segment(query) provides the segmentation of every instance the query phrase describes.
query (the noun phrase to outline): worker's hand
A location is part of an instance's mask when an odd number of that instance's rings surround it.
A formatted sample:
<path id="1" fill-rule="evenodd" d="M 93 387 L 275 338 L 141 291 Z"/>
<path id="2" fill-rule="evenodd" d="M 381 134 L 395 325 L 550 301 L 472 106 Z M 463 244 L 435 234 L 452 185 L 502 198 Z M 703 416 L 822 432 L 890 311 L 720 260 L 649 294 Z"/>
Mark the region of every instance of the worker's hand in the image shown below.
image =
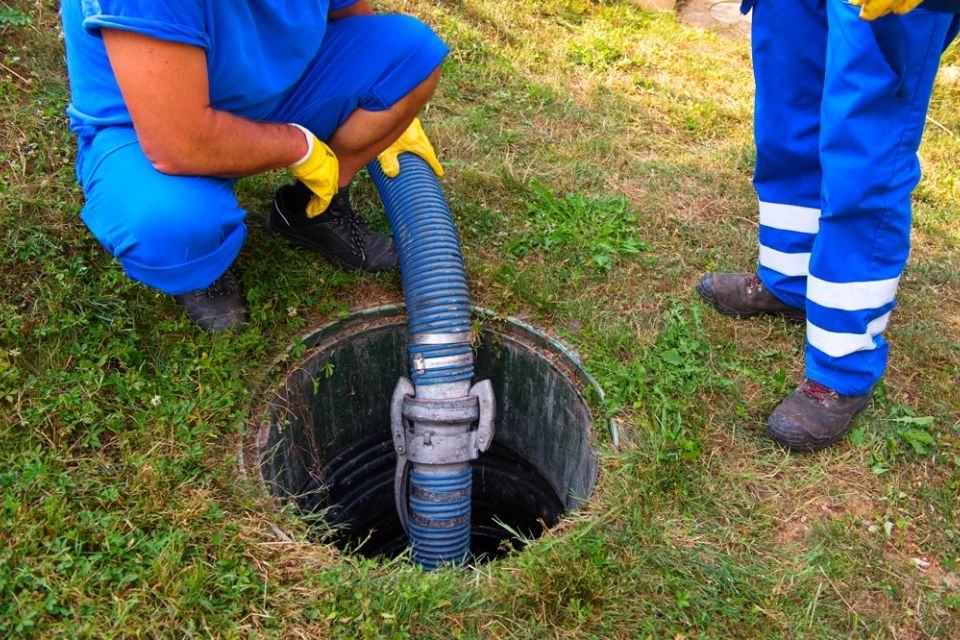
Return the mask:
<path id="1" fill-rule="evenodd" d="M 923 0 L 850 0 L 851 4 L 861 7 L 860 18 L 866 20 L 872 20 L 890 13 L 904 14 L 916 8 Z"/>
<path id="2" fill-rule="evenodd" d="M 289 167 L 290 172 L 311 190 L 314 195 L 308 203 L 306 210 L 307 217 L 312 218 L 326 211 L 333 197 L 337 193 L 339 176 L 339 162 L 331 149 L 307 129 L 299 125 L 293 124 L 304 133 L 308 146 L 307 152 L 301 160 Z"/>
<path id="3" fill-rule="evenodd" d="M 438 177 L 444 176 L 444 171 L 437 158 L 433 148 L 426 136 L 419 121 L 416 117 L 402 135 L 377 157 L 383 171 L 389 177 L 395 177 L 399 174 L 400 168 L 398 157 L 401 152 L 410 152 L 418 156 L 427 162 Z"/>

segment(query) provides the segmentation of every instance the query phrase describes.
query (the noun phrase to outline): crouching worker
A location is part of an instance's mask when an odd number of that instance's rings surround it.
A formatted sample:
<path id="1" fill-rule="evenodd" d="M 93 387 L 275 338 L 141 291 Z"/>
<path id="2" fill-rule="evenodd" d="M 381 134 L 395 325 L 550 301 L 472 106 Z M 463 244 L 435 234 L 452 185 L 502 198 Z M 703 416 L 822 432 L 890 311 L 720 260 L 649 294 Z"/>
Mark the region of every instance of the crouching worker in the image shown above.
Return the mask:
<path id="1" fill-rule="evenodd" d="M 357 172 L 378 155 L 386 174 L 396 175 L 396 154 L 407 150 L 422 156 L 440 174 L 441 168 L 415 116 L 434 91 L 447 47 L 428 27 L 411 17 L 374 14 L 367 0 L 238 0 L 234 2 L 177 2 L 170 0 L 64 0 L 61 6 L 71 90 L 70 123 L 78 137 L 77 176 L 87 198 L 81 218 L 130 277 L 173 296 L 202 327 L 213 332 L 244 322 L 247 310 L 233 265 L 246 235 L 245 214 L 231 192 L 236 178 L 288 166 L 298 182 L 277 192 L 266 226 L 296 245 L 315 250 L 340 265 L 370 272 L 397 266 L 393 239 L 373 233 L 351 206 L 347 187 Z"/>

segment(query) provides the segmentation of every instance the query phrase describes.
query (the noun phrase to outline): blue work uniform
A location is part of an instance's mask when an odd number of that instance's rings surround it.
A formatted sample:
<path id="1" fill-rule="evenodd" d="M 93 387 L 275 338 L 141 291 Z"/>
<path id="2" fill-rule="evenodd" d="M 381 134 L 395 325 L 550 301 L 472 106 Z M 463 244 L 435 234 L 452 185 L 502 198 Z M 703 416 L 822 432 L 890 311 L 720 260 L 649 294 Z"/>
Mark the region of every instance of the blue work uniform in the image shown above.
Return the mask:
<path id="1" fill-rule="evenodd" d="M 845 395 L 864 395 L 881 378 L 887 364 L 888 346 L 882 335 L 895 305 L 895 294 L 909 251 L 911 220 L 910 194 L 921 177 L 917 154 L 940 56 L 960 28 L 957 14 L 918 8 L 905 15 L 888 15 L 871 22 L 859 19 L 859 8 L 841 0 L 758 0 L 744 3 L 745 10 L 753 5 L 752 42 L 755 83 L 755 132 L 757 155 L 754 182 L 759 201 L 759 276 L 767 288 L 784 303 L 807 310 L 806 376 Z M 960 2 L 940 2 L 935 8 L 960 8 Z"/>
<path id="2" fill-rule="evenodd" d="M 72 130 L 78 135 L 77 176 L 87 198 L 81 217 L 102 245 L 120 261 L 128 276 L 167 293 L 179 294 L 207 287 L 220 276 L 235 259 L 246 236 L 245 213 L 233 195 L 234 180 L 202 176 L 176 176 L 159 173 L 145 157 L 111 67 L 99 31 L 104 28 L 130 31 L 154 38 L 195 46 L 205 53 L 212 107 L 254 120 L 300 124 L 325 141 L 358 108 L 372 111 L 387 110 L 425 80 L 440 64 L 449 50 L 430 28 L 411 17 L 396 15 L 355 16 L 328 22 L 328 13 L 354 5 L 356 0 L 63 0 L 61 7 L 71 91 L 68 113 Z"/>

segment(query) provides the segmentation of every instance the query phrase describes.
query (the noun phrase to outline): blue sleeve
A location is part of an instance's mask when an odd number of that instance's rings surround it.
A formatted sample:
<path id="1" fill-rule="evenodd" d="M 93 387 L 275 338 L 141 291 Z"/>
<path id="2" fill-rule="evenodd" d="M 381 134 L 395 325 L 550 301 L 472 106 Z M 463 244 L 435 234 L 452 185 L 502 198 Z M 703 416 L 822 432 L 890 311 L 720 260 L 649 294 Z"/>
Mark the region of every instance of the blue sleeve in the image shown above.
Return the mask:
<path id="1" fill-rule="evenodd" d="M 346 8 L 356 3 L 359 0 L 330 0 L 329 8 L 331 12 L 338 11 Z"/>
<path id="2" fill-rule="evenodd" d="M 210 46 L 210 40 L 206 30 L 205 3 L 201 0 L 184 1 L 180 0 L 82 0 L 83 21 L 82 25 L 85 30 L 96 33 L 102 28 L 109 28 L 130 31 L 159 39 L 193 45 L 208 50 Z"/>

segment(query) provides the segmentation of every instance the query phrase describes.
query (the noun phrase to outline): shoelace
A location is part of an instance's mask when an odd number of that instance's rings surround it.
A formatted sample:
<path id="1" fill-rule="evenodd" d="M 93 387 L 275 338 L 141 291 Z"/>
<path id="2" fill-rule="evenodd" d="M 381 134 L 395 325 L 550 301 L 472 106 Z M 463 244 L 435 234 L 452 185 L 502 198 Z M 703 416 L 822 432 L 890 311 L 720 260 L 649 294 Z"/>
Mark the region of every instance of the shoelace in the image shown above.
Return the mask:
<path id="1" fill-rule="evenodd" d="M 749 291 L 757 287 L 762 287 L 763 283 L 758 276 L 754 274 L 748 277 L 745 281 L 746 287 L 748 291 Z"/>
<path id="2" fill-rule="evenodd" d="M 799 391 L 819 402 L 823 402 L 827 398 L 835 396 L 836 392 L 829 388 L 815 381 L 806 378 L 799 389 Z"/>
<path id="3" fill-rule="evenodd" d="M 363 237 L 363 233 L 366 225 L 365 221 L 352 207 L 349 202 L 335 201 L 331 206 L 329 211 L 338 221 L 346 226 L 350 241 L 351 247 L 355 255 L 359 256 L 361 261 L 365 261 L 365 245 Z"/>
<path id="4" fill-rule="evenodd" d="M 213 299 L 233 295 L 235 288 L 235 272 L 232 266 L 226 270 L 222 276 L 208 287 L 204 292 L 209 299 Z"/>

